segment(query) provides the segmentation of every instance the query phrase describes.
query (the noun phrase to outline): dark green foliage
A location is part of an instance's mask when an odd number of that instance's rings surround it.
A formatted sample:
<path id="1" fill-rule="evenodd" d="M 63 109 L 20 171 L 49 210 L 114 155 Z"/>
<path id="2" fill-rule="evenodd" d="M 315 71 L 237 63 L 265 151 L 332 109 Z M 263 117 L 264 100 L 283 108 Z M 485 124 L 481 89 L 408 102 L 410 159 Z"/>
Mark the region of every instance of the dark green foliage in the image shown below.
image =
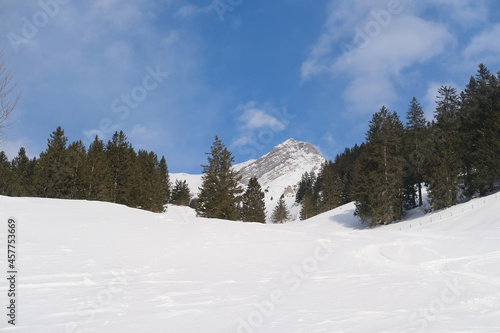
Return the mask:
<path id="1" fill-rule="evenodd" d="M 165 157 L 163 155 L 160 160 L 158 172 L 159 172 L 163 191 L 162 197 L 163 203 L 163 205 L 165 205 L 169 202 L 170 202 L 171 193 L 170 188 L 171 184 L 170 183 L 170 179 L 169 175 L 168 168 Z"/>
<path id="2" fill-rule="evenodd" d="M 138 163 L 137 167 L 140 175 L 140 182 L 141 186 L 137 189 L 138 193 L 137 204 L 143 209 L 155 212 L 163 212 L 165 209 L 165 194 L 161 176 L 159 170 L 159 162 L 156 154 L 152 152 L 148 152 L 140 149 L 137 155 Z"/>
<path id="3" fill-rule="evenodd" d="M 273 213 L 271 217 L 271 221 L 274 223 L 283 223 L 287 222 L 290 218 L 290 214 L 286 205 L 284 201 L 284 196 L 282 195 L 273 211 Z"/>
<path id="4" fill-rule="evenodd" d="M 465 90 L 461 95 L 460 123 L 459 128 L 461 143 L 463 164 L 463 187 L 467 196 L 472 197 L 477 194 L 484 195 L 494 191 L 496 182 L 500 179 L 500 87 L 499 78 L 491 73 L 482 63 L 475 78 L 471 76 L 470 81 Z"/>
<path id="5" fill-rule="evenodd" d="M 48 198 L 70 198 L 71 194 L 72 174 L 71 166 L 68 162 L 67 139 L 61 127 L 58 127 L 50 136 L 48 140 L 48 146 L 46 151 L 41 153 L 38 165 L 35 174 L 37 190 L 37 195 Z"/>
<path id="6" fill-rule="evenodd" d="M 458 111 L 458 96 L 455 88 L 444 86 L 439 89 L 439 93 L 435 115 L 437 122 L 433 123 L 430 132 L 432 145 L 427 160 L 428 166 L 429 198 L 431 203 L 435 209 L 441 209 L 455 205 L 458 201 L 458 190 L 460 169 L 462 162 L 460 158 L 460 147 L 458 131 L 459 126 Z"/>
<path id="7" fill-rule="evenodd" d="M 405 157 L 404 174 L 405 205 L 407 209 L 423 206 L 422 195 L 422 184 L 424 181 L 424 170 L 425 156 L 429 153 L 425 139 L 428 134 L 426 121 L 422 107 L 415 97 L 412 99 L 406 118 L 407 122 L 403 139 L 404 145 L 404 153 Z M 416 200 L 418 197 L 418 205 Z"/>
<path id="8" fill-rule="evenodd" d="M 304 197 L 302 201 L 302 205 L 300 213 L 300 219 L 303 220 L 310 218 L 316 215 L 316 204 L 312 188 L 308 188 L 305 193 Z"/>
<path id="9" fill-rule="evenodd" d="M 106 154 L 103 141 L 96 136 L 94 140 L 89 147 L 87 157 L 87 162 L 85 170 L 86 196 L 88 200 L 111 201 L 111 197 L 112 181 L 107 154 Z"/>
<path id="10" fill-rule="evenodd" d="M 233 168 L 234 158 L 217 136 L 211 148 L 211 152 L 207 153 L 208 165 L 202 165 L 203 169 L 202 184 L 198 198 L 197 211 L 199 216 L 210 218 L 216 218 L 230 220 L 237 220 L 239 216 L 237 206 L 241 199 L 242 188 L 237 184 L 241 177 Z"/>
<path id="11" fill-rule="evenodd" d="M 12 164 L 12 181 L 10 195 L 15 196 L 35 196 L 34 177 L 35 167 L 37 163 L 36 159 L 31 160 L 27 157 L 26 152 L 24 147 L 21 147 L 19 151 L 18 156 L 13 159 Z"/>
<path id="12" fill-rule="evenodd" d="M 249 181 L 247 189 L 242 197 L 241 218 L 243 222 L 258 222 L 265 223 L 266 218 L 265 211 L 264 193 L 261 188 L 256 177 L 252 177 Z"/>
<path id="13" fill-rule="evenodd" d="M 373 116 L 367 136 L 367 145 L 357 164 L 356 191 L 356 213 L 364 222 L 368 222 L 373 226 L 380 224 L 388 224 L 400 219 L 403 213 L 402 200 L 403 172 L 402 147 L 402 140 L 403 126 L 396 113 L 391 113 L 384 107 Z"/>
<path id="14" fill-rule="evenodd" d="M 318 177 L 318 179 L 322 179 L 322 184 L 320 190 L 318 194 L 319 197 L 317 211 L 320 213 L 328 211 L 333 209 L 341 205 L 343 200 L 342 197 L 343 183 L 340 174 L 338 170 L 338 166 L 330 161 L 324 164 Z M 317 193 L 318 191 L 317 186 L 315 186 Z"/>
<path id="15" fill-rule="evenodd" d="M 181 181 L 180 180 L 176 180 L 175 184 L 172 190 L 172 196 L 171 200 L 174 205 L 185 206 L 189 206 L 191 201 L 191 197 L 190 190 L 188 184 L 185 180 Z"/>
<path id="16" fill-rule="evenodd" d="M 9 194 L 11 179 L 11 165 L 4 151 L 0 151 L 0 195 L 7 195 Z"/>
<path id="17" fill-rule="evenodd" d="M 72 199 L 86 199 L 86 193 L 85 174 L 85 169 L 87 161 L 87 155 L 82 141 L 78 141 L 69 145 L 67 151 L 68 164 L 70 169 L 70 190 L 69 197 Z"/>
<path id="18" fill-rule="evenodd" d="M 18 155 L 9 163 L 4 152 L 0 152 L 0 194 L 15 196 L 31 196 L 108 201 L 120 203 L 133 207 L 139 207 L 155 212 L 162 212 L 169 199 L 170 194 L 168 170 L 164 156 L 159 163 L 156 153 L 141 150 L 138 155 L 128 142 L 123 132 L 116 133 L 105 148 L 103 143 L 97 136 L 91 144 L 87 153 L 82 141 L 76 141 L 67 146 L 67 140 L 60 126 L 49 137 L 47 150 L 41 153 L 39 159 L 35 158 L 31 160 L 27 157 L 25 149 L 21 148 Z"/>

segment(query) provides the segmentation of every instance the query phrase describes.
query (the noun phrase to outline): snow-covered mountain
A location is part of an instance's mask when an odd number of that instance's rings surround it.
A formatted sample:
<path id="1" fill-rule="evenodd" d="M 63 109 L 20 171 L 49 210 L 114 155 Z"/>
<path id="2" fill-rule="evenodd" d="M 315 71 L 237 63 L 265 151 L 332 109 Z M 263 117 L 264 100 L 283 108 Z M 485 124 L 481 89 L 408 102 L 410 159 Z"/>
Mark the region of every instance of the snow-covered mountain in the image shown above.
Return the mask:
<path id="1" fill-rule="evenodd" d="M 250 178 L 256 176 L 262 188 L 265 192 L 265 197 L 267 214 L 269 217 L 277 201 L 283 193 L 285 196 L 285 200 L 292 214 L 292 218 L 296 218 L 298 213 L 298 207 L 294 206 L 295 195 L 297 188 L 297 184 L 300 180 L 303 173 L 313 171 L 318 172 L 325 159 L 310 143 L 289 139 L 284 142 L 276 146 L 268 153 L 257 159 L 244 162 L 233 166 L 239 172 L 242 177 L 241 182 L 245 188 Z M 183 174 L 171 174 L 172 181 L 178 179 L 187 181 L 190 187 L 192 194 L 197 195 L 199 186 L 201 186 L 201 175 L 192 175 L 181 173 Z"/>

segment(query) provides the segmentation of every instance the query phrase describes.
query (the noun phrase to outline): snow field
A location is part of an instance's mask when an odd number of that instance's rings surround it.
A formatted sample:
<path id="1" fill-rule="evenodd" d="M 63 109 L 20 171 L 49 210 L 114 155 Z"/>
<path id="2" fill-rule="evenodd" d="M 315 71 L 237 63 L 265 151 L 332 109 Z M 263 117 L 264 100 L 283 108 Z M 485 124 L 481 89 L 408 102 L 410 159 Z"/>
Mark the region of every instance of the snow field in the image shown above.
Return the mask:
<path id="1" fill-rule="evenodd" d="M 327 332 L 499 332 L 500 325 L 500 200 L 494 195 L 425 216 L 419 211 L 411 212 L 406 221 L 374 229 L 365 229 L 353 215 L 354 205 L 350 204 L 305 221 L 279 225 L 234 222 L 197 218 L 191 208 L 170 206 L 165 214 L 155 214 L 108 203 L 80 201 L 0 197 L 0 222 L 14 215 L 19 225 L 18 325 L 8 325 L 4 314 L 0 332 Z M 6 300 L 7 280 L 1 279 L 0 294 Z M 0 232 L 1 244 L 5 245 L 7 231 L 5 226 Z M 6 263 L 6 250 L 0 252 L 1 263 Z"/>

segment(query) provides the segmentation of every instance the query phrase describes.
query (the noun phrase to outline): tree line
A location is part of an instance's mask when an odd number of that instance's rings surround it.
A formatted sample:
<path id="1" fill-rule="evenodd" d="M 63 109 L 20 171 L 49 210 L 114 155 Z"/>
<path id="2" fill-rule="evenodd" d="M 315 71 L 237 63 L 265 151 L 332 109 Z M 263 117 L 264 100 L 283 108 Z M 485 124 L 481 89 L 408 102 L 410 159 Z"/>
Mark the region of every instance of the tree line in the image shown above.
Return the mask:
<path id="1" fill-rule="evenodd" d="M 372 226 L 391 223 L 402 218 L 405 211 L 423 205 L 422 186 L 426 186 L 429 202 L 435 210 L 446 208 L 475 197 L 487 195 L 499 189 L 500 173 L 500 72 L 493 76 L 485 65 L 481 64 L 476 75 L 471 77 L 464 91 L 460 92 L 449 86 L 443 86 L 439 89 L 434 114 L 434 120 L 427 122 L 421 106 L 416 97 L 411 101 L 406 116 L 406 124 L 402 122 L 396 112 L 390 112 L 385 106 L 372 117 L 364 144 L 347 149 L 332 161 L 326 162 L 316 176 L 315 172 L 305 173 L 300 181 L 296 200 L 302 204 L 301 219 L 308 218 L 352 201 L 356 201 L 356 215 Z"/>
<path id="2" fill-rule="evenodd" d="M 116 132 L 106 144 L 96 136 L 87 150 L 81 140 L 69 144 L 62 128 L 58 127 L 50 136 L 48 140 L 47 149 L 38 156 L 31 159 L 26 155 L 25 148 L 20 148 L 18 155 L 10 162 L 4 151 L 0 152 L 0 195 L 24 196 L 50 198 L 94 200 L 111 202 L 144 209 L 155 212 L 163 212 L 171 196 L 169 176 L 167 164 L 164 156 L 159 159 L 155 153 L 144 150 L 136 151 L 128 141 L 123 131 Z"/>

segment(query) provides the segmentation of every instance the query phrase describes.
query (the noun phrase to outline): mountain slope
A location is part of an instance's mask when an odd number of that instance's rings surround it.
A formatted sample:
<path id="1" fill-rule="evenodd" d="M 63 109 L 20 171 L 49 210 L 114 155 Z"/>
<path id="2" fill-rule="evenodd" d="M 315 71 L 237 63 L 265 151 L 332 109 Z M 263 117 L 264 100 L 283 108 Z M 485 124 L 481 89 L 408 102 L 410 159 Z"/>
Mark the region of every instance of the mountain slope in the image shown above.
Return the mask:
<path id="1" fill-rule="evenodd" d="M 192 210 L 186 207 L 170 207 L 167 213 L 155 214 L 108 203 L 30 198 L 0 197 L 1 244 L 6 245 L 7 217 L 15 217 L 18 222 L 18 320 L 14 332 L 78 332 L 205 332 L 308 332 L 499 332 L 500 326 L 500 200 L 493 196 L 400 223 L 371 230 L 360 229 L 359 221 L 353 216 L 354 204 L 349 204 L 305 221 L 279 225 L 268 225 L 197 218 Z M 0 293 L 7 295 L 7 281 L 4 277 L 0 283 Z M 11 331 L 4 319 L 0 332 Z M 1 262 L 6 263 L 6 251 L 0 251 Z"/>
<path id="2" fill-rule="evenodd" d="M 296 186 L 300 180 L 303 173 L 313 171 L 318 172 L 322 164 L 326 161 L 321 155 L 310 143 L 297 141 L 293 139 L 289 139 L 284 142 L 274 147 L 272 151 L 255 160 L 247 161 L 233 166 L 239 172 L 242 177 L 241 183 L 243 187 L 246 187 L 250 178 L 256 176 L 265 194 L 265 200 L 268 219 L 281 194 L 286 194 L 285 200 L 292 213 L 294 220 L 298 215 L 298 207 L 294 205 Z M 176 174 L 172 174 L 171 177 L 175 183 L 175 179 L 186 180 L 190 186 L 192 194 L 197 195 L 199 186 L 201 186 L 201 175 Z"/>

